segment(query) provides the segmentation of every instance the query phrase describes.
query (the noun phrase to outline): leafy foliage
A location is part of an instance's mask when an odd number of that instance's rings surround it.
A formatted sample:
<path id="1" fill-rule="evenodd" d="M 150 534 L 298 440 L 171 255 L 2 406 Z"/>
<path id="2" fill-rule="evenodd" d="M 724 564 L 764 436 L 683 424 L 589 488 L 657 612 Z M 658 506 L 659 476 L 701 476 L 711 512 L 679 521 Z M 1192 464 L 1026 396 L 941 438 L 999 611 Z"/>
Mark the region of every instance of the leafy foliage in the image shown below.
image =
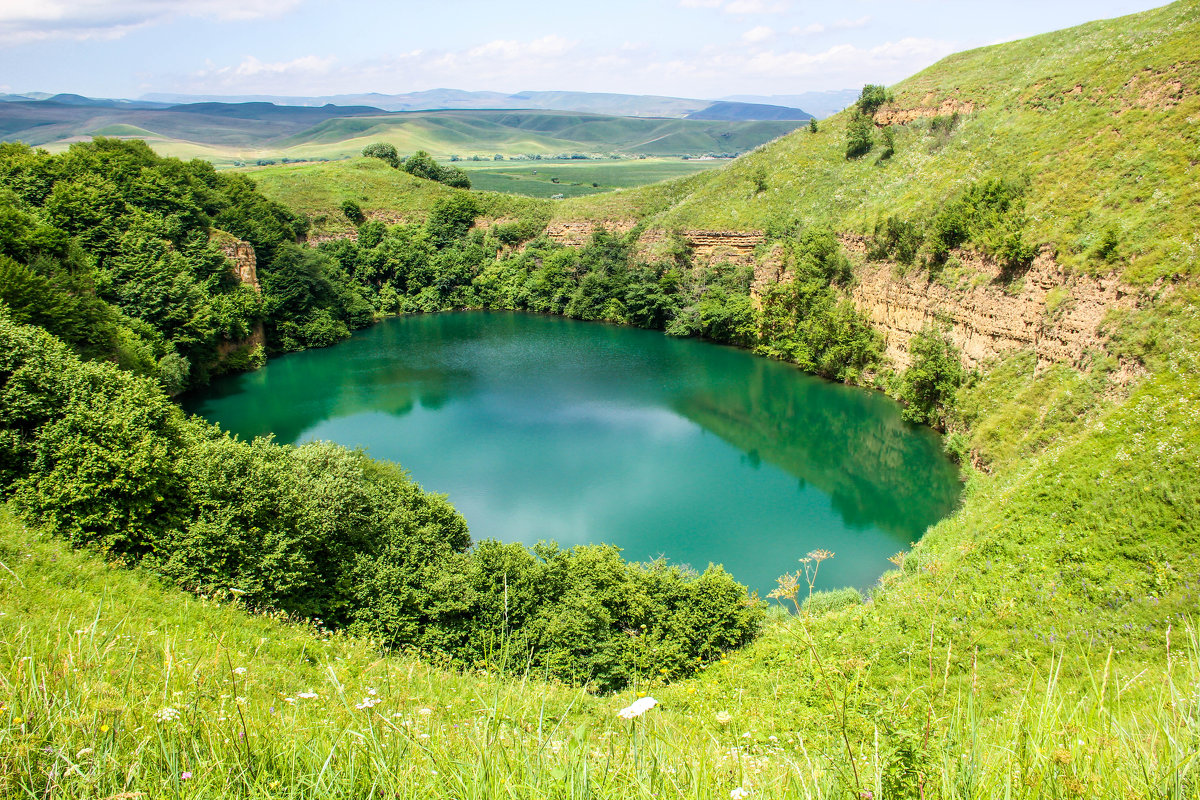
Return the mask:
<path id="1" fill-rule="evenodd" d="M 98 138 L 55 156 L 19 145 L 0 145 L 0 253 L 8 258 L 1 266 L 7 278 L 0 290 L 17 319 L 40 323 L 88 358 L 112 358 L 138 373 L 157 376 L 172 393 L 206 381 L 212 372 L 230 369 L 219 353 L 248 338 L 265 321 L 270 344 L 281 350 L 336 342 L 373 318 L 350 281 L 329 262 L 302 257 L 294 242 L 306 229 L 305 221 L 259 194 L 246 176 L 216 172 L 207 162 L 158 158 L 143 142 Z M 240 284 L 230 271 L 224 254 L 209 240 L 213 226 L 250 242 L 257 253 L 264 294 Z"/>
<path id="2" fill-rule="evenodd" d="M 861 158 L 871 151 L 874 146 L 874 123 L 871 117 L 857 112 L 850 120 L 846 129 L 846 137 L 845 158 L 850 159 Z"/>
<path id="3" fill-rule="evenodd" d="M 901 375 L 898 397 L 904 404 L 903 416 L 910 421 L 939 426 L 943 425 L 954 397 L 965 376 L 958 351 L 946 336 L 935 328 L 927 327 L 913 337 L 909 343 L 909 352 L 912 363 Z"/>
<path id="4" fill-rule="evenodd" d="M 377 158 L 383 161 L 393 168 L 400 168 L 401 160 L 394 145 L 380 142 L 367 145 L 362 149 L 361 153 L 364 157 Z"/>

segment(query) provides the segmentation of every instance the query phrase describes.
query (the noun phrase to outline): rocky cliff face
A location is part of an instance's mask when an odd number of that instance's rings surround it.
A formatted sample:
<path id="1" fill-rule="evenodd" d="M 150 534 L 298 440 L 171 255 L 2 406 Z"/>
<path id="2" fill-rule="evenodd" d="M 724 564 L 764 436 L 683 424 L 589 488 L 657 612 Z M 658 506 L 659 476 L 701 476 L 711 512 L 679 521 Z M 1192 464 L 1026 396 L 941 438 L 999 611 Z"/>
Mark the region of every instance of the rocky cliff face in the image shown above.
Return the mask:
<path id="1" fill-rule="evenodd" d="M 231 270 L 241 283 L 251 286 L 255 291 L 261 293 L 261 287 L 257 278 L 256 255 L 253 246 L 248 243 L 222 231 L 214 231 L 210 241 L 220 249 L 231 263 Z"/>
<path id="2" fill-rule="evenodd" d="M 563 221 L 551 222 L 547 227 L 545 232 L 547 237 L 558 244 L 575 247 L 580 247 L 586 244 L 594 232 L 602 227 L 611 233 L 620 234 L 625 234 L 631 231 L 636 225 L 636 221 L 631 219 L 603 222 L 585 221 Z"/>
<path id="3" fill-rule="evenodd" d="M 1008 281 L 997 264 L 969 250 L 953 253 L 958 266 L 948 267 L 938 281 L 930 280 L 927 271 L 913 267 L 905 273 L 894 262 L 867 262 L 867 237 L 847 235 L 839 238 L 855 265 L 856 283 L 849 296 L 884 337 L 887 357 L 900 369 L 909 366 L 908 344 L 913 335 L 932 323 L 943 325 L 969 368 L 1017 350 L 1032 350 L 1041 363 L 1065 363 L 1081 367 L 1089 351 L 1104 347 L 1103 321 L 1110 310 L 1137 308 L 1141 295 L 1115 277 L 1096 277 L 1068 274 L 1055 262 L 1051 248 L 1043 248 L 1025 274 Z M 679 234 L 698 265 L 723 261 L 754 266 L 753 296 L 757 299 L 770 283 L 789 280 L 780 248 L 760 253 L 764 235 L 759 231 L 712 231 L 688 230 Z M 597 223 L 560 223 L 551 235 L 557 241 L 576 246 L 584 244 Z M 649 230 L 642 235 L 637 246 L 643 254 L 650 254 L 670 236 L 663 230 Z M 621 231 L 621 225 L 608 225 L 609 230 Z"/>
<path id="4" fill-rule="evenodd" d="M 943 324 L 969 367 L 1016 350 L 1032 350 L 1040 362 L 1082 365 L 1087 351 L 1104 347 L 1106 337 L 1100 329 L 1109 310 L 1136 308 L 1140 295 L 1114 277 L 1099 278 L 1065 273 L 1055 261 L 1051 249 L 1045 246 L 1024 275 L 1006 282 L 998 265 L 974 253 L 963 251 L 954 254 L 962 266 L 948 268 L 940 281 L 930 281 L 926 271 L 913 267 L 903 276 L 895 263 L 866 261 L 866 237 L 844 236 L 841 241 L 856 265 L 856 284 L 850 292 L 854 303 L 884 335 L 888 357 L 900 368 L 909 365 L 907 346 L 913 335 L 932 323 Z"/>
<path id="5" fill-rule="evenodd" d="M 261 286 L 258 279 L 256 254 L 252 245 L 223 231 L 214 230 L 210 237 L 210 242 L 219 248 L 229 261 L 232 274 L 243 284 L 248 285 L 261 294 Z M 224 361 L 233 353 L 265 345 L 265 330 L 262 322 L 257 322 L 248 337 L 241 339 L 224 341 L 217 343 L 218 363 Z"/>

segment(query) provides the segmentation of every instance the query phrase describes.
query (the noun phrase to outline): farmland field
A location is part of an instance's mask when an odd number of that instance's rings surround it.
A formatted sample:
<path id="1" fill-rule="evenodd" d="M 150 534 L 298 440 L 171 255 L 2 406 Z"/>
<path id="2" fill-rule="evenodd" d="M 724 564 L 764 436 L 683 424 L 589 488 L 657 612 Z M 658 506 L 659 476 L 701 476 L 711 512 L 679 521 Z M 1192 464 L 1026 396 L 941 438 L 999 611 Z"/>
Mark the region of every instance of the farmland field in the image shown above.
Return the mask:
<path id="1" fill-rule="evenodd" d="M 469 173 L 473 188 L 543 198 L 560 194 L 570 197 L 599 193 L 613 189 L 635 187 L 706 171 L 729 163 L 728 159 L 704 159 L 653 158 L 648 159 L 594 160 L 547 160 L 516 162 L 479 162 L 463 161 L 455 164 Z"/>

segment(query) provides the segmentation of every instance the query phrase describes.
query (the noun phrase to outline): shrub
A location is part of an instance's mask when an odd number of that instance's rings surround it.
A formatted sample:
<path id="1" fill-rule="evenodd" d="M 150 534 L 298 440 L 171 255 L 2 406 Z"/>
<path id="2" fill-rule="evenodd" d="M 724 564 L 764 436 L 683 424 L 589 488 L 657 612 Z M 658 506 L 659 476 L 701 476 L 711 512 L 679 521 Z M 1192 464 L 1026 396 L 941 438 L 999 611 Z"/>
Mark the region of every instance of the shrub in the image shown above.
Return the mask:
<path id="1" fill-rule="evenodd" d="M 880 160 L 886 160 L 891 158 L 895 152 L 896 143 L 895 134 L 893 126 L 889 125 L 884 127 L 881 136 L 883 148 L 880 155 Z"/>
<path id="2" fill-rule="evenodd" d="M 859 113 L 868 117 L 873 116 L 879 108 L 893 99 L 884 86 L 868 84 L 863 87 L 856 105 Z"/>
<path id="3" fill-rule="evenodd" d="M 893 257 L 898 263 L 908 266 L 915 261 L 924 238 L 917 224 L 890 215 L 886 220 L 881 221 L 876 224 L 874 236 L 868 247 L 867 255 L 870 260 L 884 260 Z"/>
<path id="4" fill-rule="evenodd" d="M 346 218 L 356 225 L 361 225 L 365 220 L 365 216 L 361 208 L 358 203 L 352 200 L 346 200 L 341 205 L 341 209 Z"/>
<path id="5" fill-rule="evenodd" d="M 398 152 L 394 146 L 388 143 L 375 143 L 365 146 L 360 153 L 365 157 L 379 158 L 394 168 L 399 168 L 401 163 Z"/>
<path id="6" fill-rule="evenodd" d="M 870 152 L 874 145 L 874 124 L 870 116 L 856 112 L 852 117 L 847 127 L 846 154 L 846 159 L 853 159 L 860 158 Z"/>
<path id="7" fill-rule="evenodd" d="M 955 394 L 965 377 L 958 351 L 945 335 L 936 328 L 928 327 L 912 337 L 908 347 L 912 364 L 901 376 L 898 398 L 905 405 L 902 414 L 905 419 L 938 427 L 943 425 Z"/>

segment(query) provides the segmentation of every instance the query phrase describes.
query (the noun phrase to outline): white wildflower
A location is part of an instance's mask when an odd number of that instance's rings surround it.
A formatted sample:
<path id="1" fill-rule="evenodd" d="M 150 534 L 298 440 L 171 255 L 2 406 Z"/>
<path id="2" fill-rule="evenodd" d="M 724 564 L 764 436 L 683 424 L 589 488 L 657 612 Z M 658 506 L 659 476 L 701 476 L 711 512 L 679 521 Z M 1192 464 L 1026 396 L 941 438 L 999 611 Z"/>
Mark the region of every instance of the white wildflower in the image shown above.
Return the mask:
<path id="1" fill-rule="evenodd" d="M 297 698 L 304 699 L 315 699 L 319 697 L 317 693 L 310 691 L 301 692 L 296 695 Z"/>
<path id="2" fill-rule="evenodd" d="M 356 704 L 355 708 L 359 710 L 369 709 L 380 703 L 382 701 L 376 697 L 368 696 L 363 699 L 360 703 Z"/>
<path id="3" fill-rule="evenodd" d="M 233 672 L 238 675 L 242 675 L 246 674 L 247 670 L 245 667 L 240 666 L 233 669 Z"/>
<path id="4" fill-rule="evenodd" d="M 730 791 L 730 800 L 744 800 L 750 796 L 750 792 L 746 789 L 742 787 L 737 787 Z"/>
<path id="5" fill-rule="evenodd" d="M 645 697 L 637 699 L 629 706 L 616 713 L 621 719 L 631 719 L 640 716 L 658 704 L 658 701 L 652 697 Z"/>
<path id="6" fill-rule="evenodd" d="M 154 718 L 160 722 L 166 722 L 173 721 L 179 718 L 180 712 L 176 709 L 172 707 L 164 707 L 154 714 Z"/>
<path id="7" fill-rule="evenodd" d="M 716 721 L 720 724 L 725 725 L 729 723 L 732 718 L 728 711 L 723 710 L 718 712 L 715 716 Z"/>
<path id="8" fill-rule="evenodd" d="M 418 714 L 422 716 L 428 716 L 432 714 L 432 709 L 425 707 L 427 708 L 422 708 L 418 710 Z"/>

